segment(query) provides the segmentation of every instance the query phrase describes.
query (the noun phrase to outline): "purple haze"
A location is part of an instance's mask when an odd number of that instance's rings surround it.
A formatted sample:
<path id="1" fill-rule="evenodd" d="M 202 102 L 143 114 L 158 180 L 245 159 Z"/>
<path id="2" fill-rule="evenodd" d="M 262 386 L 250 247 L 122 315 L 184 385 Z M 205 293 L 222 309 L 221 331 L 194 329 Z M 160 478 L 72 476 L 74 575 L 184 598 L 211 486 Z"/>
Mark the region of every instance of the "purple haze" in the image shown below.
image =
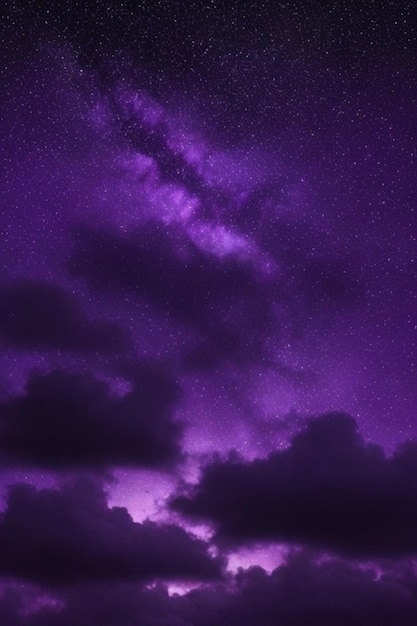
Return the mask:
<path id="1" fill-rule="evenodd" d="M 231 626 L 411 625 L 417 623 L 417 422 L 415 417 L 416 255 L 416 11 L 412 2 L 216 2 L 40 2 L 5 2 L 2 11 L 2 183 L 1 187 L 0 364 L 0 623 L 10 626 Z"/>

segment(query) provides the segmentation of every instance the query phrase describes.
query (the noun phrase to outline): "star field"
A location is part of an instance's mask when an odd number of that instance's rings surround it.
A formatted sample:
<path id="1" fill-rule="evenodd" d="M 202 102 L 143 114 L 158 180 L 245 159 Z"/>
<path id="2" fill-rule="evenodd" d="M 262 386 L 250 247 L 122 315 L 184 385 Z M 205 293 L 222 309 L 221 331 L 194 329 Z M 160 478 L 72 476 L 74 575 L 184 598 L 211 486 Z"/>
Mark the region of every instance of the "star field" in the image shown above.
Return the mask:
<path id="1" fill-rule="evenodd" d="M 0 622 L 13 626 L 91 625 L 259 626 L 302 625 L 414 624 L 417 618 L 416 535 L 415 529 L 417 446 L 415 346 L 416 342 L 416 109 L 417 98 L 416 9 L 411 1 L 206 2 L 144 1 L 40 2 L 5 2 L 1 10 L 1 82 L 2 138 L 0 284 Z"/>

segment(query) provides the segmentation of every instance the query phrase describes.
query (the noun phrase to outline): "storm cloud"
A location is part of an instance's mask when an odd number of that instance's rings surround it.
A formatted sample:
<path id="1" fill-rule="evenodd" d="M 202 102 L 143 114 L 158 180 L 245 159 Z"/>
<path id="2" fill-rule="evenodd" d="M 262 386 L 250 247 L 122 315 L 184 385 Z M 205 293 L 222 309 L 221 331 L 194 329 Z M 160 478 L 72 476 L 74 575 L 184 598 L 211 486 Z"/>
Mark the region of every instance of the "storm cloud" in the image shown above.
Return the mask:
<path id="1" fill-rule="evenodd" d="M 4 463 L 38 466 L 53 469 L 84 467 L 133 466 L 160 466 L 169 464 L 178 459 L 180 452 L 181 425 L 175 422 L 173 414 L 179 395 L 179 387 L 166 373 L 147 366 L 137 366 L 130 391 L 120 396 L 111 391 L 107 383 L 99 381 L 88 375 L 70 373 L 63 371 L 55 371 L 45 375 L 36 375 L 28 381 L 26 393 L 0 404 L 0 457 Z"/>
<path id="2" fill-rule="evenodd" d="M 348 415 L 335 413 L 311 420 L 306 427 L 295 435 L 286 450 L 274 452 L 266 458 L 247 462 L 240 460 L 216 462 L 206 467 L 200 481 L 190 494 L 177 497 L 172 503 L 173 508 L 193 517 L 209 520 L 215 525 L 218 540 L 227 544 L 248 544 L 259 541 L 275 541 L 314 546 L 352 556 L 370 557 L 399 556 L 417 552 L 417 442 L 401 445 L 390 458 L 381 447 L 365 442 L 358 432 L 355 420 Z"/>
<path id="3" fill-rule="evenodd" d="M 209 579 L 219 577 L 221 573 L 221 560 L 211 558 L 204 543 L 188 535 L 185 530 L 172 524 L 158 525 L 149 521 L 141 524 L 134 522 L 124 507 L 108 507 L 104 491 L 97 483 L 87 477 L 58 489 L 37 489 L 30 485 L 16 485 L 11 490 L 6 509 L 0 521 L 0 571 L 5 575 L 52 585 L 96 580 L 111 579 L 151 580 L 155 578 L 182 579 Z"/>

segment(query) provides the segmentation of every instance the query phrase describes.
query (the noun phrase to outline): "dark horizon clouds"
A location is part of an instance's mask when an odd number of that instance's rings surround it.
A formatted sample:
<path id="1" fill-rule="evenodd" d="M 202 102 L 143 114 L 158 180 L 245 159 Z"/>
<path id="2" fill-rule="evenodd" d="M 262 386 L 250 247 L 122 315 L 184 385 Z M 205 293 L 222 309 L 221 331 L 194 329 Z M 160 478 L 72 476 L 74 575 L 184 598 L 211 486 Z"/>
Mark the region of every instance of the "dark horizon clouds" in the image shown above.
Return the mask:
<path id="1" fill-rule="evenodd" d="M 234 626 L 414 625 L 416 621 L 417 436 L 415 359 L 416 331 L 416 116 L 417 11 L 412 1 L 336 0 L 281 2 L 177 2 L 5 0 L 0 10 L 2 67 L 0 71 L 1 144 L 0 238 L 0 622 L 12 626 Z"/>
<path id="2" fill-rule="evenodd" d="M 287 562 L 268 574 L 259 566 L 240 572 L 226 583 L 207 585 L 183 595 L 170 594 L 162 583 L 151 588 L 129 582 L 74 585 L 55 590 L 48 596 L 42 588 L 8 588 L 0 601 L 0 613 L 8 625 L 39 626 L 71 625 L 75 623 L 81 626 L 116 626 L 122 622 L 140 626 L 145 623 L 154 626 L 163 626 L 168 623 L 177 626 L 227 626 L 243 624 L 250 626 L 282 626 L 290 624 L 305 626 L 331 626 L 336 623 L 342 626 L 364 626 L 370 622 L 390 626 L 394 623 L 403 626 L 413 626 L 417 614 L 415 581 L 409 567 L 400 568 L 394 577 L 390 571 L 377 578 L 372 570 L 355 568 L 341 561 L 327 561 L 317 564 L 312 554 L 300 552 L 291 555 Z M 36 590 L 42 600 L 36 605 Z"/>
<path id="3" fill-rule="evenodd" d="M 365 443 L 357 431 L 357 425 L 352 417 L 342 414 L 327 414 L 310 422 L 294 436 L 289 447 L 264 459 L 247 462 L 237 459 L 215 462 L 204 469 L 200 480 L 188 496 L 180 496 L 172 501 L 173 508 L 185 514 L 214 523 L 217 539 L 221 545 L 227 546 L 276 541 L 281 543 L 300 544 L 336 552 L 346 556 L 366 558 L 400 557 L 417 552 L 417 521 L 416 517 L 417 487 L 417 441 L 411 441 L 398 447 L 391 457 L 387 457 L 381 447 L 371 443 Z"/>

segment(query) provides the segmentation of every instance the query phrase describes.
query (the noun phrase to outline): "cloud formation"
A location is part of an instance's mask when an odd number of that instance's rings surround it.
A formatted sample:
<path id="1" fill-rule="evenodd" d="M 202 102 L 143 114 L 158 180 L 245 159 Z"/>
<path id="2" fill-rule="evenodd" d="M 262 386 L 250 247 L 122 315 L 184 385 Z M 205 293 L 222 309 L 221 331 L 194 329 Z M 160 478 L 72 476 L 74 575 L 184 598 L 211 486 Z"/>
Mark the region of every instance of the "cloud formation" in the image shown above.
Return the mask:
<path id="1" fill-rule="evenodd" d="M 278 286 L 276 282 L 262 280 L 250 263 L 230 255 L 220 257 L 201 248 L 180 230 L 174 227 L 149 224 L 130 237 L 84 229 L 78 236 L 79 242 L 70 263 L 73 273 L 86 279 L 89 285 L 102 290 L 114 290 L 152 304 L 159 312 L 188 327 L 189 331 L 200 334 L 202 344 L 198 352 L 201 363 L 215 361 L 216 357 L 252 359 L 262 351 L 262 344 L 274 320 L 272 308 Z"/>
<path id="2" fill-rule="evenodd" d="M 0 100 L 3 105 L 0 274 L 0 541 L 0 625 L 21 626 L 416 626 L 417 443 L 401 441 L 417 435 L 415 415 L 415 175 L 417 67 L 415 3 L 409 2 L 243 2 L 72 1 L 2 2 Z"/>
<path id="3" fill-rule="evenodd" d="M 190 494 L 177 497 L 172 503 L 174 509 L 192 517 L 211 521 L 215 525 L 218 541 L 231 545 L 273 541 L 314 546 L 356 557 L 376 557 L 399 556 L 417 552 L 417 443 L 404 444 L 397 449 L 392 457 L 387 457 L 380 446 L 366 443 L 357 431 L 355 419 L 345 414 L 331 413 L 310 421 L 306 427 L 295 435 L 289 447 L 282 451 L 273 452 L 268 458 L 249 462 L 234 460 L 213 463 L 204 470 L 200 481 Z"/>
<path id="4" fill-rule="evenodd" d="M 24 591 L 6 594 L 0 602 L 0 611 L 16 616 L 8 624 L 23 626 L 71 626 L 117 626 L 121 624 L 163 626 L 241 626 L 347 626 L 365 626 L 372 623 L 381 626 L 413 626 L 417 617 L 417 590 L 414 582 L 407 571 L 400 572 L 397 579 L 386 573 L 378 579 L 372 569 L 364 570 L 339 561 L 329 561 L 318 563 L 312 554 L 300 552 L 290 555 L 286 563 L 276 569 L 269 575 L 260 566 L 241 571 L 227 582 L 205 585 L 182 596 L 169 595 L 166 586 L 160 584 L 151 589 L 130 582 L 112 583 L 102 582 L 71 586 L 55 592 L 43 605 L 32 607 L 32 613 L 26 616 L 19 615 L 18 609 L 25 601 Z"/>
<path id="5" fill-rule="evenodd" d="M 173 412 L 179 396 L 179 387 L 164 372 L 145 366 L 138 366 L 133 377 L 132 389 L 122 396 L 112 394 L 107 384 L 87 375 L 57 371 L 44 375 L 36 375 L 28 381 L 25 395 L 19 396 L 0 404 L 0 458 L 2 462 L 17 465 L 29 465 L 53 469 L 119 466 L 145 466 L 156 467 L 168 464 L 178 459 L 180 451 L 181 426 L 173 420 Z"/>
<path id="6" fill-rule="evenodd" d="M 211 579 L 221 576 L 221 560 L 211 558 L 204 543 L 188 535 L 184 529 L 174 525 L 158 525 L 149 521 L 140 524 L 134 522 L 125 508 L 119 507 L 109 508 L 102 488 L 88 478 L 57 489 L 37 489 L 30 485 L 16 485 L 11 490 L 7 507 L 0 522 L 0 571 L 3 575 L 54 585 L 82 582 L 90 580 L 151 580 L 155 578 L 182 579 Z"/>
<path id="7" fill-rule="evenodd" d="M 114 323 L 101 320 L 92 320 L 85 315 L 74 296 L 67 291 L 51 283 L 37 282 L 30 279 L 22 279 L 10 284 L 0 286 L 0 337 L 6 345 L 24 349 L 42 348 L 84 353 L 99 351 L 106 353 L 120 353 L 127 349 L 127 335 Z"/>

